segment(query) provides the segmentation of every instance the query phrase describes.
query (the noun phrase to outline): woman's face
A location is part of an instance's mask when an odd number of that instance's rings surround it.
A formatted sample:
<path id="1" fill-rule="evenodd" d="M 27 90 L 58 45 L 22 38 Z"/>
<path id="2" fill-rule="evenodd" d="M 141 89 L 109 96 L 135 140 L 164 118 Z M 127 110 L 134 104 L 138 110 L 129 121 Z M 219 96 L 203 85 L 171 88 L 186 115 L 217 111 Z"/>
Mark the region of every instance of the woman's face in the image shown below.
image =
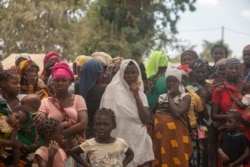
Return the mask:
<path id="1" fill-rule="evenodd" d="M 218 47 L 214 49 L 212 55 L 212 59 L 213 57 L 214 63 L 215 63 L 222 58 L 226 58 L 227 56 L 225 52 L 224 48 L 220 47 Z"/>
<path id="2" fill-rule="evenodd" d="M 239 80 L 237 79 L 241 78 L 241 64 L 240 64 L 236 63 L 238 64 L 234 64 L 228 65 L 226 66 L 225 75 L 226 73 L 226 78 L 232 81 L 233 80 Z"/>
<path id="3" fill-rule="evenodd" d="M 178 79 L 174 76 L 168 76 L 166 79 L 166 85 L 169 91 L 173 86 L 179 86 L 180 83 Z"/>
<path id="4" fill-rule="evenodd" d="M 71 81 L 69 79 L 65 78 L 56 78 L 58 79 L 53 79 L 53 80 L 52 82 L 55 93 L 62 93 L 68 91 L 69 85 L 70 87 Z"/>
<path id="5" fill-rule="evenodd" d="M 196 59 L 192 58 L 194 57 L 190 55 L 186 55 L 182 57 L 184 58 L 181 59 L 181 64 L 184 65 L 182 64 L 187 64 L 191 65 L 194 61 Z"/>
<path id="6" fill-rule="evenodd" d="M 29 69 L 25 71 L 25 76 L 29 78 L 33 78 L 34 76 L 34 78 L 38 77 L 38 68 L 36 67 L 33 67 L 29 68 Z"/>
<path id="7" fill-rule="evenodd" d="M 132 64 L 130 65 L 128 65 L 125 70 L 124 73 L 124 79 L 129 86 L 131 83 L 135 83 L 136 82 L 139 75 L 139 72 L 136 66 L 137 65 Z"/>
<path id="8" fill-rule="evenodd" d="M 192 73 L 195 80 L 196 81 L 199 83 L 200 83 L 204 82 L 207 78 L 208 73 L 208 69 L 206 67 L 202 66 L 198 67 L 192 72 Z"/>
<path id="9" fill-rule="evenodd" d="M 19 78 L 17 74 L 11 76 L 5 81 L 3 81 L 1 85 L 2 91 L 4 91 L 11 96 L 17 96 L 20 92 L 20 87 L 21 87 Z"/>

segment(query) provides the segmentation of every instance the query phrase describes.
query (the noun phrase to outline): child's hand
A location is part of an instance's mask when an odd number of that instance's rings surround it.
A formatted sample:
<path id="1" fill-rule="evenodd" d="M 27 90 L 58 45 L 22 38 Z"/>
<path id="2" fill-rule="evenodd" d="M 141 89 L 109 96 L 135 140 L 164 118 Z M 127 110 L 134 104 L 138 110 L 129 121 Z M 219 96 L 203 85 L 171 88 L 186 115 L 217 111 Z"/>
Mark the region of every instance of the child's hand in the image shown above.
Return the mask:
<path id="1" fill-rule="evenodd" d="M 51 140 L 49 146 L 49 156 L 55 157 L 54 156 L 57 152 L 59 150 L 59 146 L 57 142 L 53 140 Z"/>

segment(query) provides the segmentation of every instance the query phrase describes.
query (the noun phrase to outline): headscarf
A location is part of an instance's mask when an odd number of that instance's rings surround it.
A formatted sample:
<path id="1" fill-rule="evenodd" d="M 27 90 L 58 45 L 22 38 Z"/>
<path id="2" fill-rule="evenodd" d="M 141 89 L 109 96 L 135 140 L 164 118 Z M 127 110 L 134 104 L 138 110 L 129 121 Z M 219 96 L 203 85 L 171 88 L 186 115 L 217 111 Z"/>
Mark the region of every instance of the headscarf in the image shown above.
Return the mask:
<path id="1" fill-rule="evenodd" d="M 108 53 L 102 52 L 94 52 L 91 56 L 100 62 L 102 65 L 107 67 L 108 66 L 112 63 L 112 58 Z"/>
<path id="2" fill-rule="evenodd" d="M 44 58 L 43 63 L 45 66 L 49 61 L 53 59 L 59 61 L 60 61 L 60 55 L 59 57 L 58 53 L 54 52 L 49 52 L 49 54 L 48 52 Z"/>
<path id="3" fill-rule="evenodd" d="M 241 61 L 235 58 L 230 58 L 226 60 L 225 65 L 226 67 L 233 64 L 242 64 L 239 62 Z"/>
<path id="4" fill-rule="evenodd" d="M 43 63 L 44 68 L 40 76 L 40 77 L 46 84 L 48 77 L 49 74 L 47 74 L 45 69 L 46 69 L 48 63 L 52 60 L 57 61 L 55 62 L 59 62 L 60 60 L 60 55 L 59 57 L 58 53 L 54 52 L 50 52 L 46 54 L 44 58 Z"/>
<path id="5" fill-rule="evenodd" d="M 69 79 L 69 80 L 73 81 L 74 77 L 73 71 L 71 69 L 69 65 L 65 62 L 58 62 L 52 67 L 51 76 L 52 74 L 52 79 L 63 78 Z"/>
<path id="6" fill-rule="evenodd" d="M 80 70 L 79 85 L 79 89 L 80 95 L 86 98 L 87 95 L 90 89 L 96 84 L 99 77 L 103 72 L 103 68 L 102 64 L 98 62 L 98 61 L 94 59 L 91 59 L 85 63 L 81 68 Z"/>
<path id="7" fill-rule="evenodd" d="M 139 89 L 143 91 L 144 89 L 143 80 L 142 82 L 141 72 L 139 66 L 135 60 L 130 59 L 126 59 L 124 60 L 123 60 L 120 66 L 120 68 L 118 72 L 116 73 L 111 82 L 116 84 L 121 83 L 125 86 L 127 90 L 130 90 L 129 86 L 126 81 L 125 81 L 123 77 L 124 77 L 124 73 L 127 67 L 130 62 L 133 62 L 137 68 L 138 69 L 139 75 L 136 82 L 139 87 Z"/>
<path id="8" fill-rule="evenodd" d="M 153 52 L 152 52 L 146 64 L 146 70 L 147 78 L 149 78 L 156 74 L 158 71 L 160 66 L 161 67 L 167 67 L 168 65 L 168 59 L 166 55 L 161 51 L 155 51 Z"/>
<path id="9" fill-rule="evenodd" d="M 17 69 L 17 72 L 21 81 L 21 91 L 23 91 L 25 93 L 29 91 L 29 87 L 27 79 L 22 76 L 24 76 L 24 72 L 33 67 L 36 67 L 38 70 L 39 72 L 39 67 L 34 61 L 30 60 L 23 60 L 19 65 Z M 42 80 L 38 78 L 36 85 L 34 87 L 33 93 L 34 93 L 39 95 L 41 99 L 45 98 L 49 96 L 49 94 L 47 90 L 46 86 Z"/>
<path id="10" fill-rule="evenodd" d="M 185 50 L 181 55 L 181 60 L 182 60 L 184 56 L 189 55 L 193 57 L 194 59 L 198 59 L 198 54 L 193 50 Z"/>
<path id="11" fill-rule="evenodd" d="M 183 74 L 188 76 L 192 71 L 192 70 L 189 66 L 189 64 L 183 64 L 179 66 L 176 68 L 184 72 L 183 73 Z"/>
<path id="12" fill-rule="evenodd" d="M 120 66 L 121 62 L 125 59 L 122 57 L 116 57 L 112 59 L 112 63 L 107 67 L 106 72 L 109 76 L 109 80 L 111 80 L 115 74 L 120 68 Z"/>
<path id="13" fill-rule="evenodd" d="M 173 76 L 177 78 L 180 83 L 179 84 L 179 91 L 182 93 L 186 92 L 185 91 L 185 89 L 183 85 L 182 84 L 182 74 L 184 73 L 180 72 L 182 71 L 176 68 L 169 68 L 166 70 L 165 77 L 166 78 L 170 76 Z"/>
<path id="14" fill-rule="evenodd" d="M 191 67 L 192 71 L 195 71 L 197 68 L 202 67 L 206 67 L 209 71 L 209 62 L 207 60 L 199 58 L 200 59 L 197 59 L 192 63 L 190 67 Z"/>
<path id="15" fill-rule="evenodd" d="M 23 60 L 23 62 L 22 60 L 17 68 L 17 72 L 21 81 L 22 81 L 24 73 L 26 71 L 32 67 L 36 67 L 38 70 L 39 72 L 39 67 L 34 61 L 30 60 Z"/>
<path id="16" fill-rule="evenodd" d="M 81 67 L 85 64 L 83 63 L 85 63 L 92 58 L 89 56 L 81 55 L 77 57 L 76 58 L 75 60 L 76 66 Z"/>
<path id="17" fill-rule="evenodd" d="M 15 63 L 16 67 L 19 60 L 19 59 L 23 58 L 21 59 L 30 60 L 31 60 L 31 58 L 28 54 L 24 53 L 21 54 L 16 56 L 15 59 Z M 19 63 L 20 63 L 20 62 L 19 61 Z"/>

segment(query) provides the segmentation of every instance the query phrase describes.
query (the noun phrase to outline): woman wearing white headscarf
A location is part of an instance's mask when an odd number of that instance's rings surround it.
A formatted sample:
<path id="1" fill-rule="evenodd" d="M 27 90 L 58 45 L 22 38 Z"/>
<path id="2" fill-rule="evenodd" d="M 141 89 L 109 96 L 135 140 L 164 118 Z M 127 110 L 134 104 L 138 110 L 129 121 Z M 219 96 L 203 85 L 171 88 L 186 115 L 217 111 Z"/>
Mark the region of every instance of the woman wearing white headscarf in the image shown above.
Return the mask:
<path id="1" fill-rule="evenodd" d="M 100 107 L 110 108 L 115 112 L 116 116 L 117 127 L 113 130 L 111 134 L 115 137 L 120 137 L 124 139 L 133 150 L 135 154 L 132 162 L 127 167 L 147 166 L 145 165 L 153 160 L 154 160 L 154 156 L 151 138 L 150 137 L 147 132 L 147 124 L 152 120 L 150 113 L 148 109 L 148 105 L 147 98 L 143 91 L 143 82 L 142 82 L 140 69 L 137 63 L 134 60 L 128 59 L 122 61 L 119 71 L 116 73 L 111 82 L 107 87 L 102 98 Z"/>
<path id="2" fill-rule="evenodd" d="M 191 98 L 189 94 L 185 93 L 185 89 L 181 83 L 182 75 L 181 71 L 177 69 L 168 69 L 165 74 L 166 80 L 166 85 L 169 91 L 159 96 L 159 98 L 155 109 L 154 132 L 154 138 L 153 140 L 155 156 L 155 167 L 160 167 L 164 166 L 175 167 L 175 166 L 188 167 L 189 165 L 189 158 L 192 153 L 192 145 L 189 133 L 189 124 L 187 115 L 191 102 Z"/>

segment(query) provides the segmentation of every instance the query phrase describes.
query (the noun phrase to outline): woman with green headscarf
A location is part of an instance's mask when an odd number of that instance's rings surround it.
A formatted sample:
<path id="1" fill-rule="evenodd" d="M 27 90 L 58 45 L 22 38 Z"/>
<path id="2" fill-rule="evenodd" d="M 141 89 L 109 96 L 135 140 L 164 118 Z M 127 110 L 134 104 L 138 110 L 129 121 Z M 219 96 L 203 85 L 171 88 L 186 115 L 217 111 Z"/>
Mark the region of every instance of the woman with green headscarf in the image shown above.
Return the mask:
<path id="1" fill-rule="evenodd" d="M 149 106 L 150 110 L 153 107 L 159 96 L 159 95 L 164 93 L 168 91 L 167 90 L 165 82 L 165 74 L 167 67 L 168 63 L 168 59 L 166 55 L 161 51 L 154 51 L 149 57 L 149 58 L 146 64 L 146 71 L 147 77 L 151 84 L 151 86 L 150 90 L 147 95 Z"/>

